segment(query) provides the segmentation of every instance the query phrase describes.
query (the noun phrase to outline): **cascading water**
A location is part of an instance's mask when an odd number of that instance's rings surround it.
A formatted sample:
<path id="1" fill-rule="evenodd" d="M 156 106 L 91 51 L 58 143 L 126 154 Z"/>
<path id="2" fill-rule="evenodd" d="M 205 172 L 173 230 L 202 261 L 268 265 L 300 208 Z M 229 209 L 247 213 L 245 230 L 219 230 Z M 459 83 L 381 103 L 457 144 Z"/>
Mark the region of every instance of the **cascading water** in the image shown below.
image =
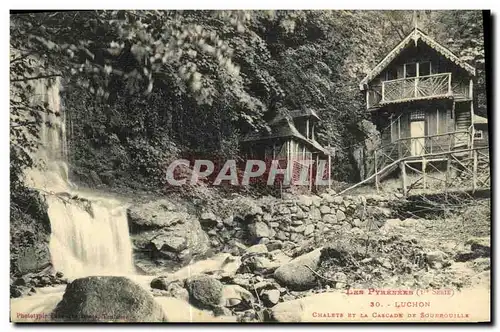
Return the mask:
<path id="1" fill-rule="evenodd" d="M 119 201 L 84 192 L 78 190 L 69 182 L 68 175 L 66 130 L 64 113 L 61 108 L 59 89 L 60 85 L 58 81 L 50 86 L 41 79 L 35 86 L 35 98 L 42 98 L 54 113 L 44 115 L 43 123 L 40 129 L 40 145 L 35 158 L 44 164 L 44 168 L 30 170 L 26 175 L 28 184 L 47 193 L 46 197 L 51 226 L 50 252 L 53 266 L 58 271 L 62 271 L 66 276 L 75 277 L 93 275 L 126 275 L 134 272 L 131 243 L 128 229 L 126 207 Z M 49 127 L 44 123 L 50 123 Z"/>

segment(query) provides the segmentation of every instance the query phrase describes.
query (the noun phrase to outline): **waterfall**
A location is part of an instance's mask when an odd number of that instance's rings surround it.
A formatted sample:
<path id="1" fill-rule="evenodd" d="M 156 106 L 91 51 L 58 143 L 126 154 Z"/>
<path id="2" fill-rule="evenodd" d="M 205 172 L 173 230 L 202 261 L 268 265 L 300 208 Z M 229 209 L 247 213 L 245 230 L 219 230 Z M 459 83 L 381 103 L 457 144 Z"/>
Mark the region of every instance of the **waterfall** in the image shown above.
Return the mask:
<path id="1" fill-rule="evenodd" d="M 46 102 L 53 113 L 43 115 L 43 122 L 40 128 L 40 145 L 34 157 L 42 167 L 30 170 L 26 174 L 26 181 L 28 185 L 47 193 L 46 198 L 51 226 L 50 250 L 52 263 L 55 269 L 62 272 L 68 276 L 75 277 L 93 275 L 119 275 L 130 274 L 134 272 L 132 250 L 127 221 L 126 206 L 117 200 L 78 190 L 75 185 L 70 183 L 68 175 L 66 128 L 65 115 L 61 106 L 60 95 L 60 82 L 50 85 L 45 80 L 40 80 L 35 83 L 33 102 Z"/>
<path id="2" fill-rule="evenodd" d="M 128 231 L 126 207 L 118 205 L 110 205 L 112 201 L 108 199 L 104 202 L 96 201 L 91 201 L 87 207 L 83 206 L 86 202 L 79 204 L 75 202 L 66 202 L 59 197 L 47 196 L 48 210 L 52 231 L 50 242 L 50 249 L 53 266 L 58 270 L 72 276 L 129 274 L 133 273 L 132 249 Z"/>

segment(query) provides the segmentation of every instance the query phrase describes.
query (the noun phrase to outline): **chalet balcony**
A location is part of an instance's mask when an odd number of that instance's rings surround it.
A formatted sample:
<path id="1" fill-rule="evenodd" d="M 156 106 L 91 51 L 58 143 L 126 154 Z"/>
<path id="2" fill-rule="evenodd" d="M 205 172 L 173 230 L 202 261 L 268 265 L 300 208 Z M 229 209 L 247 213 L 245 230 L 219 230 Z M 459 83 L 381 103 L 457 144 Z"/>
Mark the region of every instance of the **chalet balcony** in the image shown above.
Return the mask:
<path id="1" fill-rule="evenodd" d="M 451 73 L 441 73 L 431 75 L 382 81 L 381 85 L 373 86 L 368 96 L 368 103 L 369 107 L 375 107 L 393 103 L 407 102 L 408 101 L 452 97 L 459 100 L 470 100 L 469 83 L 465 81 L 454 80 Z"/>

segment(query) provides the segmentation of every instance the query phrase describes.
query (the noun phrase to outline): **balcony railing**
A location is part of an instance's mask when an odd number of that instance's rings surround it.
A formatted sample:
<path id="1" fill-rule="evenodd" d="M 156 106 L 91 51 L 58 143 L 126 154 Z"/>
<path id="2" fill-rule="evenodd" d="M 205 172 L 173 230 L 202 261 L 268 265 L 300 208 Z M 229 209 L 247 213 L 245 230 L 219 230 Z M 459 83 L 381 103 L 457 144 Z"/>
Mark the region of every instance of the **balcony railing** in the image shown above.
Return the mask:
<path id="1" fill-rule="evenodd" d="M 425 156 L 429 159 L 434 154 L 439 154 L 451 151 L 470 148 L 472 145 L 472 127 L 467 130 L 439 134 L 417 137 L 400 138 L 395 141 L 379 147 L 375 150 L 372 156 L 368 157 L 367 162 L 367 167 L 366 172 L 367 176 L 373 174 L 387 166 L 404 158 L 414 159 L 419 159 Z"/>
<path id="2" fill-rule="evenodd" d="M 443 97 L 453 95 L 451 73 L 443 73 L 424 76 L 391 80 L 382 82 L 382 93 L 381 103 L 385 103 L 398 102 L 417 99 L 422 99 L 432 97 Z"/>

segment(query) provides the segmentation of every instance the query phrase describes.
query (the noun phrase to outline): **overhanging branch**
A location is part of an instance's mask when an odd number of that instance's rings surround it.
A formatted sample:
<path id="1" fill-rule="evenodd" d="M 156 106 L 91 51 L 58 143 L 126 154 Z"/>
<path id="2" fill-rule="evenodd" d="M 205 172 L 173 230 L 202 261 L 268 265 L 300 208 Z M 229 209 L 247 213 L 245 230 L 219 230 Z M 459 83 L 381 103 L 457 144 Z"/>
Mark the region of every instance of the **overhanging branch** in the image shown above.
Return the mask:
<path id="1" fill-rule="evenodd" d="M 41 75 L 33 77 L 26 77 L 19 79 L 12 79 L 9 81 L 14 82 L 23 82 L 33 80 L 50 78 L 55 77 L 62 77 L 62 75 L 60 74 L 52 74 L 50 75 Z"/>

